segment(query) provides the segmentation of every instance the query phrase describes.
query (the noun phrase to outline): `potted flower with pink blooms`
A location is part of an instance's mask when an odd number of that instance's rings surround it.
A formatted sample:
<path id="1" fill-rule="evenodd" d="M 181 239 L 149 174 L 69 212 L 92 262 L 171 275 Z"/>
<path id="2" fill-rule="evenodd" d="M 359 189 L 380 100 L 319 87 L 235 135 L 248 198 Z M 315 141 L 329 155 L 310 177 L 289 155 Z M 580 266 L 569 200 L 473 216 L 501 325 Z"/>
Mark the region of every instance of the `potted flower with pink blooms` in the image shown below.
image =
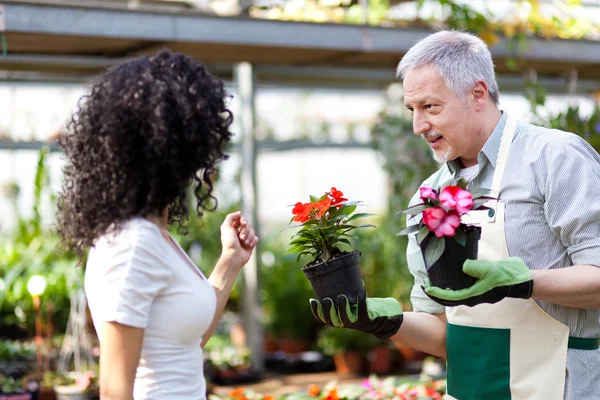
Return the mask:
<path id="1" fill-rule="evenodd" d="M 434 286 L 456 290 L 470 287 L 476 280 L 462 271 L 463 262 L 467 259 L 476 259 L 478 252 L 478 243 L 481 232 L 481 227 L 463 222 L 463 216 L 472 210 L 487 209 L 485 203 L 495 198 L 489 196 L 490 190 L 479 188 L 467 191 L 467 181 L 462 178 L 436 188 L 428 187 L 420 187 L 420 195 L 421 203 L 401 211 L 401 213 L 411 215 L 409 219 L 421 214 L 421 219 L 419 223 L 408 227 L 396 235 L 416 234 L 416 239 L 421 249 L 430 282 Z"/>

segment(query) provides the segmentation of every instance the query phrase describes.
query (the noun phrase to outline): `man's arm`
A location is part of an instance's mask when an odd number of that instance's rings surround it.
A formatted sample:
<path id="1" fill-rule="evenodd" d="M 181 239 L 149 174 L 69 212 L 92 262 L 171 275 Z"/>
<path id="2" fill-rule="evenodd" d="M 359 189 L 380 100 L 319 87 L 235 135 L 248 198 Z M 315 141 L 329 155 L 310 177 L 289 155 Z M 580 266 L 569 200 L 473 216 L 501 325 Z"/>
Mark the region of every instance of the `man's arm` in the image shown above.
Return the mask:
<path id="1" fill-rule="evenodd" d="M 559 269 L 545 270 L 533 270 L 533 298 L 576 308 L 600 308 L 600 243 L 600 156 L 591 146 L 578 136 L 572 135 L 566 144 L 553 149 L 549 158 L 547 175 L 544 190 L 545 199 L 544 212 L 549 227 L 564 246 L 574 266 Z"/>
<path id="2" fill-rule="evenodd" d="M 404 312 L 403 322 L 398 332 L 390 338 L 395 342 L 400 343 L 432 355 L 444 357 L 446 353 L 446 317 L 445 313 L 437 314 L 431 314 L 419 312 Z"/>
<path id="3" fill-rule="evenodd" d="M 533 279 L 533 292 L 532 297 L 536 299 L 575 308 L 600 308 L 600 268 L 592 265 L 574 265 L 576 266 L 553 270 L 540 270 L 532 271 Z"/>

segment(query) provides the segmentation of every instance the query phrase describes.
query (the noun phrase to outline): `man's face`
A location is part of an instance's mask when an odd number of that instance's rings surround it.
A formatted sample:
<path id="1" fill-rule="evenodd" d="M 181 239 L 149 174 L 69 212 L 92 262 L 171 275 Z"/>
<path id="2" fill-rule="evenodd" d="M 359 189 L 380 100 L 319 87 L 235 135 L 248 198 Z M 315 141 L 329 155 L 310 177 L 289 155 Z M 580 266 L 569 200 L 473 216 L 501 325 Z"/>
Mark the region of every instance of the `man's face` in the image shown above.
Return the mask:
<path id="1" fill-rule="evenodd" d="M 435 67 L 426 66 L 408 72 L 404 78 L 404 99 L 406 107 L 410 110 L 413 116 L 413 132 L 426 140 L 432 150 L 435 160 L 441 163 L 463 157 L 476 159 L 479 149 L 474 149 L 474 140 L 477 135 L 476 112 L 468 104 L 469 94 L 461 99 L 451 90 L 446 85 L 444 80 Z"/>

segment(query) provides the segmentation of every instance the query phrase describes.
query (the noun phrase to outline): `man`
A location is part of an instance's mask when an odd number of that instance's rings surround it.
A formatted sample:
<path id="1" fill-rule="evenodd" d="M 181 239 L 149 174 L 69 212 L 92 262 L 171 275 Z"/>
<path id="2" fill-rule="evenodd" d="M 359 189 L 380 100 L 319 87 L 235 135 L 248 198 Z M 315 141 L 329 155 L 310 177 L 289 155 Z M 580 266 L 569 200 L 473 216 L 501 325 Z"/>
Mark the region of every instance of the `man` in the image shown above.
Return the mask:
<path id="1" fill-rule="evenodd" d="M 577 135 L 516 122 L 498 108 L 499 96 L 491 55 L 483 41 L 467 33 L 443 31 L 428 36 L 409 50 L 398 66 L 398 75 L 404 84 L 404 100 L 413 117 L 414 132 L 428 142 L 436 160 L 444 165 L 421 185 L 434 187 L 453 178 L 465 177 L 470 187 L 490 188 L 498 193 L 499 199 L 490 210 L 470 212 L 465 218 L 482 226 L 478 259 L 465 262 L 462 271 L 478 279 L 472 287 L 458 291 L 433 287 L 428 284 L 426 268 L 415 237 L 411 234 L 407 251 L 409 268 L 416 281 L 411 296 L 414 311 L 403 314 L 396 300 L 367 298 L 365 293 L 360 294 L 358 304 L 349 305 L 344 296 L 319 302 L 311 298 L 313 312 L 317 318 L 333 326 L 342 326 L 375 334 L 435 355 L 446 355 L 448 362 L 448 395 L 455 399 L 572 400 L 600 400 L 600 174 L 600 155 Z M 417 192 L 410 205 L 421 202 Z"/>

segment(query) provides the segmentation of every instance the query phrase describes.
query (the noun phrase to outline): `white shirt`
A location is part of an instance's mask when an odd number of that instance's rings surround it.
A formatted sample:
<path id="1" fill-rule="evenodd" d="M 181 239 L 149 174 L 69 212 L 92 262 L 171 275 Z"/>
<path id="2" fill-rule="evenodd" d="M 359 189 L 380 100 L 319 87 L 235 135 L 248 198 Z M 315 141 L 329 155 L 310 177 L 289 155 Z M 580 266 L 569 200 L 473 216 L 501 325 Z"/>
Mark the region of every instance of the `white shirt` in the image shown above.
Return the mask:
<path id="1" fill-rule="evenodd" d="M 459 172 L 459 177 L 463 178 L 467 181 L 469 182 L 476 176 L 479 171 L 479 164 L 474 164 L 476 165 L 466 168 L 461 168 Z"/>
<path id="2" fill-rule="evenodd" d="M 216 307 L 216 296 L 213 288 L 179 246 L 177 252 L 164 238 L 155 224 L 142 218 L 135 218 L 123 223 L 119 232 L 100 237 L 89 253 L 85 276 L 85 289 L 94 324 L 100 336 L 102 323 L 108 321 L 145 329 L 142 349 L 134 386 L 134 399 L 139 400 L 194 400 L 205 399 L 206 384 L 203 372 L 203 354 L 200 343 L 214 316 Z"/>

